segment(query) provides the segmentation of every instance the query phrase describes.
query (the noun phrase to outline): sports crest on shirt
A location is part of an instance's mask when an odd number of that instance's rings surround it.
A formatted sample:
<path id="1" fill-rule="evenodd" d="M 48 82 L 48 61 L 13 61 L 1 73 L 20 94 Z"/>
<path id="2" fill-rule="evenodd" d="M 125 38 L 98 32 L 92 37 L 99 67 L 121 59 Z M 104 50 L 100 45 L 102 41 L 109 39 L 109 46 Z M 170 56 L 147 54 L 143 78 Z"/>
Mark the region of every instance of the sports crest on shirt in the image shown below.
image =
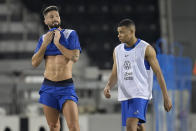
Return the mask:
<path id="1" fill-rule="evenodd" d="M 127 60 L 125 60 L 123 65 L 124 71 L 124 80 L 133 80 L 133 71 L 131 66 L 131 62 Z"/>

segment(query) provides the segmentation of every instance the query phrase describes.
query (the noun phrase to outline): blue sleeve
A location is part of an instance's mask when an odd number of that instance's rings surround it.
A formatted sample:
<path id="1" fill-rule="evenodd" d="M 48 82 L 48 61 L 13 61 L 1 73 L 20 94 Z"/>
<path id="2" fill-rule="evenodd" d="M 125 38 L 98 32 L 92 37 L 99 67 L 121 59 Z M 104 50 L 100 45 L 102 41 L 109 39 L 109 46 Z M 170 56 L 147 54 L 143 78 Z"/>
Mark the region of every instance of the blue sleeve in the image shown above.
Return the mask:
<path id="1" fill-rule="evenodd" d="M 34 54 L 38 52 L 41 46 L 43 41 L 42 36 L 41 36 L 38 42 L 35 50 L 34 49 Z"/>
<path id="2" fill-rule="evenodd" d="M 68 39 L 69 45 L 69 47 L 71 50 L 76 49 L 80 50 L 81 53 L 81 49 L 79 39 L 76 31 L 72 31 Z"/>

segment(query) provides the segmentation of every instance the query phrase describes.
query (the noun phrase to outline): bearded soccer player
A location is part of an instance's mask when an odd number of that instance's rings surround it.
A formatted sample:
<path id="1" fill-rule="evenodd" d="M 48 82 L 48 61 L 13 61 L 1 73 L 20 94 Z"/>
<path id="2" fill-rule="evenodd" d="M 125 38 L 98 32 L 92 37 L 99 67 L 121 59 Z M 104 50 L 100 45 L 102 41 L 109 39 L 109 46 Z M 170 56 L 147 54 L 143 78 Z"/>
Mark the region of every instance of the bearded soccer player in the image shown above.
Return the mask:
<path id="1" fill-rule="evenodd" d="M 72 78 L 72 67 L 74 63 L 78 61 L 81 50 L 79 41 L 78 36 L 75 30 L 67 29 L 63 29 L 60 27 L 61 21 L 59 14 L 58 6 L 49 6 L 44 9 L 43 14 L 44 18 L 44 22 L 48 27 L 49 29 L 47 33 L 41 36 L 36 48 L 34 54 L 32 58 L 32 66 L 35 67 L 39 66 L 43 59 L 45 62 L 44 80 L 41 87 L 39 92 L 40 96 L 39 102 L 43 105 L 43 110 L 48 124 L 51 131 L 60 131 L 60 123 L 59 119 L 61 111 L 66 119 L 67 124 L 70 131 L 78 131 L 80 130 L 79 126 L 78 109 L 77 105 L 78 99 Z"/>

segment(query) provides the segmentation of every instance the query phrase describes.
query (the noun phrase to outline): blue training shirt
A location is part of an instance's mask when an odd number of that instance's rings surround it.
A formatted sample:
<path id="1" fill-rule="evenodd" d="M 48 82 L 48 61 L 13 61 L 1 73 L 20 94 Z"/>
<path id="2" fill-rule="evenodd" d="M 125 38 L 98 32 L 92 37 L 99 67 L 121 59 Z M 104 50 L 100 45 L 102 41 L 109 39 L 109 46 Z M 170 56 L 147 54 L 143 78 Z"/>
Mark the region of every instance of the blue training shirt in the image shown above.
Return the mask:
<path id="1" fill-rule="evenodd" d="M 67 29 L 62 29 L 60 32 L 61 36 L 59 42 L 61 44 L 66 48 L 72 50 L 76 49 L 80 50 L 81 53 L 81 49 L 79 39 L 76 31 L 75 30 Z M 58 48 L 56 46 L 53 41 L 52 39 L 52 42 L 47 46 L 44 56 L 58 55 L 62 55 L 62 54 Z M 39 50 L 43 42 L 45 34 L 41 36 L 39 40 L 36 48 L 34 52 L 35 53 L 37 53 Z M 50 29 L 52 30 L 48 30 L 51 31 L 55 29 Z"/>

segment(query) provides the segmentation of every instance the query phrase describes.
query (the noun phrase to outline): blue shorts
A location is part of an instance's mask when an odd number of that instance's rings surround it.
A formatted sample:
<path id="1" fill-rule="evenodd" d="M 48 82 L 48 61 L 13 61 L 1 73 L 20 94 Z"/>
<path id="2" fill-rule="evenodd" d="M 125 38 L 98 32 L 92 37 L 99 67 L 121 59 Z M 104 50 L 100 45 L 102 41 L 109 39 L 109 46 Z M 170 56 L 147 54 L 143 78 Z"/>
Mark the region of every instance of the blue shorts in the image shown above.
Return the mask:
<path id="1" fill-rule="evenodd" d="M 39 92 L 40 96 L 39 102 L 42 104 L 49 106 L 58 110 L 61 111 L 62 109 L 63 104 L 67 101 L 65 100 L 71 100 L 77 103 L 78 103 L 78 99 L 77 95 L 75 91 L 74 85 L 72 79 L 70 79 L 62 81 L 54 82 L 47 79 L 44 79 L 44 80 Z"/>
<path id="2" fill-rule="evenodd" d="M 139 119 L 139 123 L 137 124 L 145 123 L 146 121 L 146 113 L 148 104 L 148 100 L 147 100 L 140 98 L 132 98 L 134 99 L 124 100 L 126 101 L 121 101 L 122 119 L 122 126 L 126 126 L 126 122 L 127 118 L 137 118 Z"/>

